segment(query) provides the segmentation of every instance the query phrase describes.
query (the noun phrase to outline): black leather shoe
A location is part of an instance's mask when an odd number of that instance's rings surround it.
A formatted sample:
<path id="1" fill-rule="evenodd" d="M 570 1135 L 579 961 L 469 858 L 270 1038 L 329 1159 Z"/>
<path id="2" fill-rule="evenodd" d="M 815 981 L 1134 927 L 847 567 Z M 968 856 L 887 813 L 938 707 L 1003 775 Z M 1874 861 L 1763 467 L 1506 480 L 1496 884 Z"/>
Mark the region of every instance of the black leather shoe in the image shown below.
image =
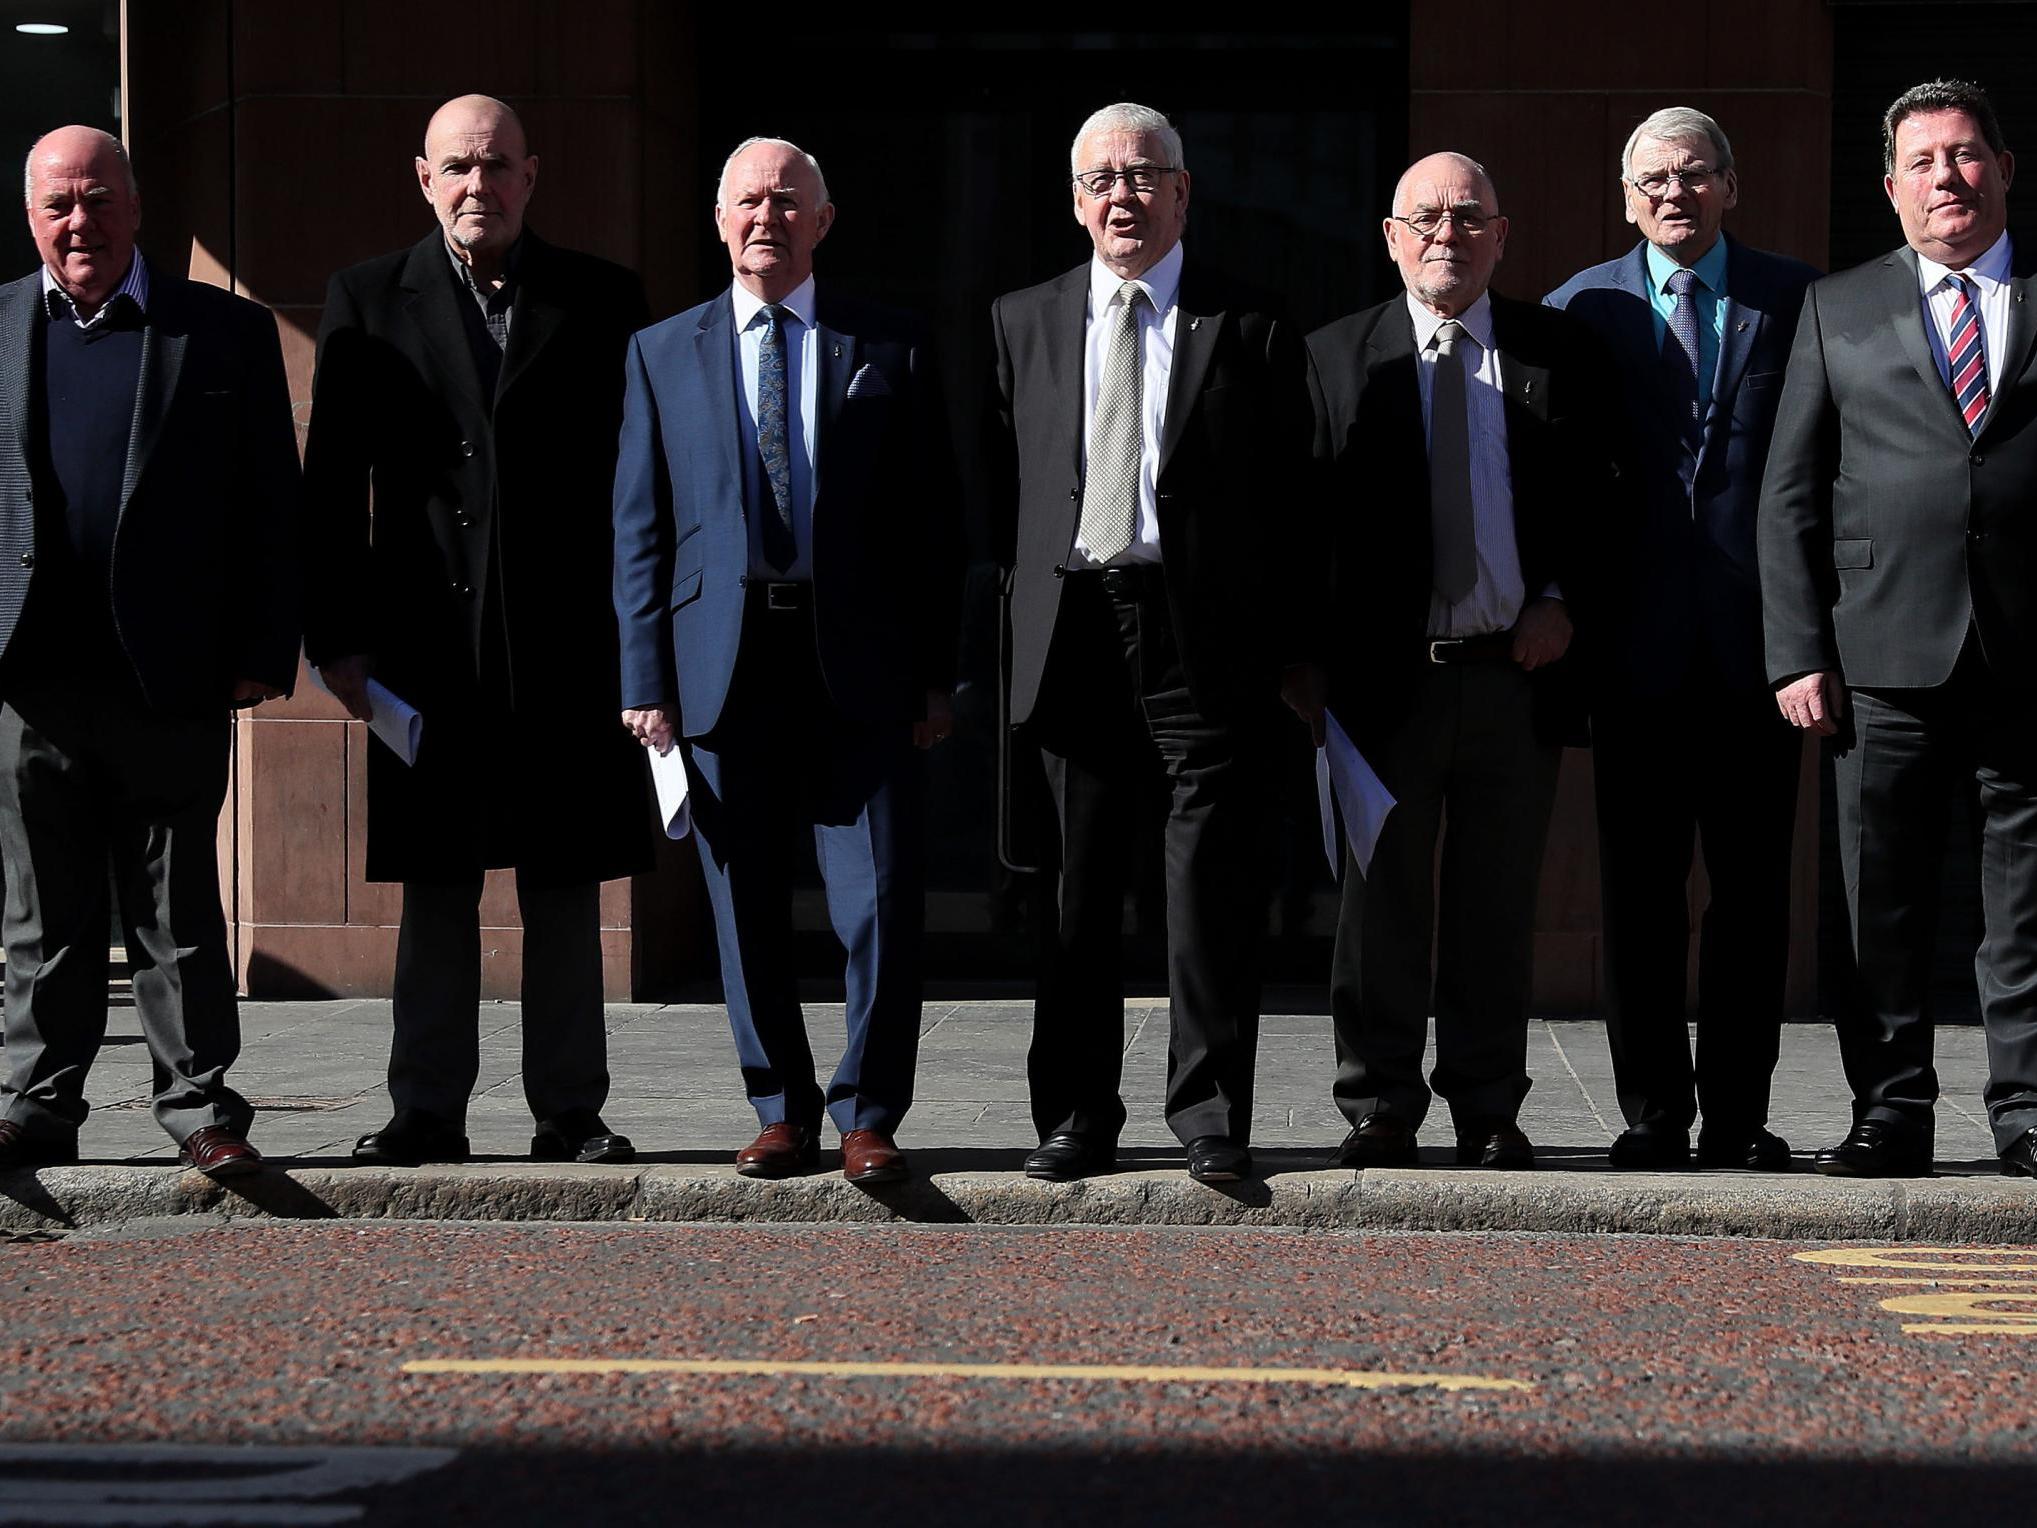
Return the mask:
<path id="1" fill-rule="evenodd" d="M 78 1161 L 77 1139 L 75 1134 L 65 1137 L 47 1137 L 32 1135 L 16 1122 L 9 1120 L 0 1120 L 0 1168 L 73 1165 Z"/>
<path id="2" fill-rule="evenodd" d="M 449 1122 L 419 1109 L 399 1109 L 389 1123 L 379 1130 L 361 1136 L 352 1150 L 353 1160 L 362 1164 L 416 1166 L 428 1163 L 463 1163 L 470 1155 L 468 1138 Z"/>
<path id="3" fill-rule="evenodd" d="M 1677 1171 L 1688 1167 L 1690 1152 L 1688 1131 L 1662 1124 L 1643 1122 L 1627 1127 L 1612 1144 L 1608 1152 L 1611 1165 L 1620 1169 L 1651 1171 Z"/>
<path id="4" fill-rule="evenodd" d="M 569 1111 L 539 1123 L 531 1143 L 531 1157 L 537 1161 L 596 1163 L 619 1163 L 633 1161 L 635 1154 L 633 1144 L 626 1136 L 612 1132 L 593 1110 Z"/>
<path id="5" fill-rule="evenodd" d="M 1249 1150 L 1222 1136 L 1211 1135 L 1194 1138 L 1186 1148 L 1188 1175 L 1196 1181 L 1206 1183 L 1226 1183 L 1239 1181 L 1251 1176 L 1252 1166 Z"/>
<path id="6" fill-rule="evenodd" d="M 1373 1168 L 1411 1166 L 1417 1162 L 1417 1134 L 1415 1126 L 1404 1118 L 1376 1110 L 1364 1118 L 1348 1133 L 1342 1144 L 1330 1154 L 1327 1165 L 1332 1167 Z"/>
<path id="7" fill-rule="evenodd" d="M 1907 1129 L 1882 1120 L 1871 1119 L 1857 1123 L 1845 1139 L 1836 1146 L 1817 1151 L 1812 1163 L 1820 1174 L 1843 1177 L 1874 1178 L 1930 1176 L 1933 1164 L 1929 1137 L 1914 1129 Z"/>
<path id="8" fill-rule="evenodd" d="M 1023 1169 L 1026 1176 L 1047 1181 L 1065 1181 L 1112 1172 L 1116 1164 L 1115 1142 L 1099 1142 L 1076 1132 L 1058 1132 L 1049 1136 L 1025 1158 Z"/>
<path id="9" fill-rule="evenodd" d="M 2022 1176 L 2037 1177 L 2037 1126 L 2025 1132 L 2001 1152 L 2001 1173 L 2006 1176 Z"/>
<path id="10" fill-rule="evenodd" d="M 1531 1170 L 1535 1164 L 1534 1148 L 1529 1140 L 1513 1121 L 1502 1118 L 1470 1122 L 1458 1130 L 1456 1161 L 1459 1166 L 1479 1166 L 1508 1170 Z"/>
<path id="11" fill-rule="evenodd" d="M 1767 1172 L 1786 1172 L 1792 1169 L 1791 1149 L 1786 1141 L 1766 1129 L 1757 1127 L 1749 1131 L 1721 1130 L 1701 1130 L 1697 1147 L 1697 1163 L 1702 1168 L 1744 1169 Z"/>

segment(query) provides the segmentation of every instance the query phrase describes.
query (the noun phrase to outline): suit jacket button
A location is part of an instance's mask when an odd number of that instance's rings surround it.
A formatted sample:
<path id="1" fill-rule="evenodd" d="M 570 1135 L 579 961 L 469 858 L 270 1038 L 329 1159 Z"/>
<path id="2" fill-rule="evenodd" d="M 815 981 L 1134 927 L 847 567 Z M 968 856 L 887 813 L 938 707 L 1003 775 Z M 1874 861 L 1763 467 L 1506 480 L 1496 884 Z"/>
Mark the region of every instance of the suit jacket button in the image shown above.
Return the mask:
<path id="1" fill-rule="evenodd" d="M 460 443 L 460 450 L 463 457 L 470 458 L 474 455 L 474 449 L 470 441 L 463 439 Z"/>
<path id="2" fill-rule="evenodd" d="M 1080 497 L 1080 489 L 1079 488 L 1071 488 L 1069 495 L 1071 501 L 1079 501 Z"/>
<path id="3" fill-rule="evenodd" d="M 455 515 L 456 524 L 463 528 L 471 527 L 474 523 L 472 515 L 463 511 Z"/>
<path id="4" fill-rule="evenodd" d="M 465 582 L 458 582 L 453 585 L 454 592 L 463 598 L 471 598 L 475 592 L 473 586 Z"/>
<path id="5" fill-rule="evenodd" d="M 1977 452 L 1970 455 L 1970 464 L 1975 467 L 1979 467 L 1983 464 L 1984 458 L 1982 454 Z"/>
<path id="6" fill-rule="evenodd" d="M 19 557 L 20 565 L 25 569 L 32 569 L 35 564 L 35 554 L 31 551 L 24 551 Z"/>

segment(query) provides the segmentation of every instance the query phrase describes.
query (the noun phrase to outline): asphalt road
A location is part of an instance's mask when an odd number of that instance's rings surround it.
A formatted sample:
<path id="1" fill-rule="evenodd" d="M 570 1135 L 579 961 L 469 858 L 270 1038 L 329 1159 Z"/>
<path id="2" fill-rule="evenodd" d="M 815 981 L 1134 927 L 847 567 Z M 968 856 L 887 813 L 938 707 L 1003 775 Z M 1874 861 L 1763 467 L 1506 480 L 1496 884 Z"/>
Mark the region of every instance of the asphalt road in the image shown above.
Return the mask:
<path id="1" fill-rule="evenodd" d="M 183 1223 L 0 1246 L 0 1523 L 827 1524 L 1537 1524 L 2028 1522 L 2037 1493 L 2037 1253 L 1614 1237 L 1339 1235 L 1229 1231 Z"/>

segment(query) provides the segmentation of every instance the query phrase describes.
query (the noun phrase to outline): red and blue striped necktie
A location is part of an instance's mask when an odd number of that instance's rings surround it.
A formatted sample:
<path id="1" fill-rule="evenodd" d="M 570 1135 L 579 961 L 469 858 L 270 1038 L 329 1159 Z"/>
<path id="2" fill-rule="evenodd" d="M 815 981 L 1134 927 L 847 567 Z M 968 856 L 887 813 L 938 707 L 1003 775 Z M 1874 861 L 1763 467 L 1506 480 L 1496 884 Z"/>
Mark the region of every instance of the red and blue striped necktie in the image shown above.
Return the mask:
<path id="1" fill-rule="evenodd" d="M 1949 278 L 1955 294 L 1948 350 L 1951 389 L 1970 434 L 1977 434 L 1990 403 L 1988 367 L 1979 309 L 1970 280 L 1963 276 L 1953 276 Z"/>

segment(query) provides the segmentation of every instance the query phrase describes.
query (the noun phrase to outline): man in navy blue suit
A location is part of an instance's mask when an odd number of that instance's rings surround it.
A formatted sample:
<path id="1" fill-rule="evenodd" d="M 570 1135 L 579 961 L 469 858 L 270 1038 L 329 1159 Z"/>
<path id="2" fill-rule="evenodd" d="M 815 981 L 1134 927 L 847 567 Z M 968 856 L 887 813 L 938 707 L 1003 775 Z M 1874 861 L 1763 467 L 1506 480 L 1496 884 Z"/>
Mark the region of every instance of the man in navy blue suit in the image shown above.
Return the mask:
<path id="1" fill-rule="evenodd" d="M 1790 853 L 1802 743 L 1778 715 L 1764 667 L 1755 545 L 1756 510 L 1783 378 L 1811 266 L 1739 244 L 1721 230 L 1740 193 L 1728 139 L 1713 119 L 1690 108 L 1658 110 L 1633 131 L 1620 161 L 1626 213 L 1643 240 L 1624 256 L 1581 272 L 1544 300 L 1591 325 L 1614 357 L 1627 414 L 1621 465 L 1625 493 L 1611 506 L 1600 534 L 1602 623 L 1588 670 L 1600 845 L 1609 1034 L 1625 1128 L 1611 1149 L 1615 1166 L 1655 1169 L 1685 1166 L 1700 1105 L 1699 1165 L 1783 1170 L 1790 1148 L 1766 1128 L 1770 1080 L 1777 1056 L 1787 955 Z M 1695 839 L 1701 839 L 1711 891 L 1700 940 L 1696 1065 L 1686 1033 L 1687 889 Z"/>
<path id="2" fill-rule="evenodd" d="M 859 1184 L 897 1180 L 908 1170 L 893 1138 L 910 1103 L 919 1023 L 924 861 L 923 750 L 948 734 L 961 552 L 949 461 L 923 342 L 905 319 L 816 290 L 812 258 L 835 216 L 818 162 L 782 139 L 751 139 L 728 159 L 713 212 L 735 274 L 729 290 L 634 337 L 626 363 L 627 395 L 615 491 L 615 601 L 622 632 L 623 721 L 649 748 L 685 748 L 695 828 L 717 930 L 725 994 L 747 1091 L 763 1130 L 736 1158 L 740 1173 L 774 1178 L 816 1169 L 823 1109 L 842 1135 L 844 1175 Z M 846 950 L 847 1045 L 826 1091 L 817 1084 L 796 990 L 790 909 L 797 836 L 810 831 L 835 932 Z"/>

